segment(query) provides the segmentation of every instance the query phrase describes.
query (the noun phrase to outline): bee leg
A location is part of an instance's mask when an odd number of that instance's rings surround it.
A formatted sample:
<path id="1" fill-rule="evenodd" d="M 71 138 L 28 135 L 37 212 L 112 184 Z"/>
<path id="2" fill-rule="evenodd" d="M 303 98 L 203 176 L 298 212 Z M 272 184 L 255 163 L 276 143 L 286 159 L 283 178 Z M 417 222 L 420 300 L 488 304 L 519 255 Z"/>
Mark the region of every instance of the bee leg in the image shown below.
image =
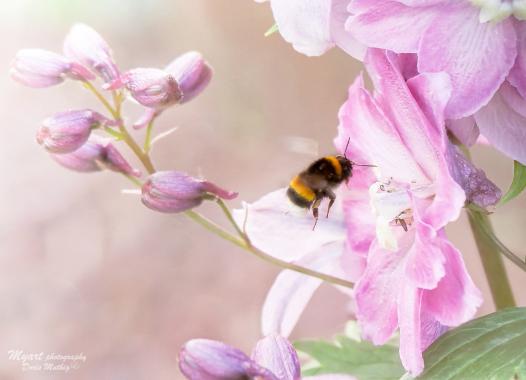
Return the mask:
<path id="1" fill-rule="evenodd" d="M 316 198 L 312 206 L 312 210 L 315 221 L 312 229 L 314 232 L 315 227 L 316 227 L 319 215 L 318 209 L 322 199 L 323 198 L 319 197 L 317 198 Z"/>
<path id="2" fill-rule="evenodd" d="M 332 190 L 330 189 L 326 189 L 324 193 L 330 200 L 328 206 L 326 217 L 327 218 L 328 218 L 330 210 L 334 203 L 336 198 L 336 196 Z"/>

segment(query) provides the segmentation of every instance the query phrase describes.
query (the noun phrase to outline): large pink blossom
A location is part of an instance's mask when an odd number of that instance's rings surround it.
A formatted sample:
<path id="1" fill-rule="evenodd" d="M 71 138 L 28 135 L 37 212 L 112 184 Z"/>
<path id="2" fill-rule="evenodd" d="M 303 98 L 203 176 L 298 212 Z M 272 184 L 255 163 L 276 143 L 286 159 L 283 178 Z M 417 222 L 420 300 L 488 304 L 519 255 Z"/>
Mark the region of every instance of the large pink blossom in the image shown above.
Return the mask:
<path id="1" fill-rule="evenodd" d="M 491 144 L 513 159 L 526 163 L 526 118 L 514 108 L 511 97 L 525 98 L 526 94 L 526 26 L 524 20 L 526 10 L 520 1 L 479 1 L 456 0 L 438 1 L 432 0 L 400 1 L 354 0 L 349 3 L 348 11 L 352 14 L 346 24 L 346 30 L 359 41 L 370 47 L 388 49 L 398 53 L 416 53 L 418 73 L 447 71 L 452 81 L 452 94 L 444 112 L 448 119 L 458 119 L 475 115 L 470 125 L 476 124 Z M 460 131 L 463 136 L 467 131 Z"/>
<path id="2" fill-rule="evenodd" d="M 445 132 L 444 110 L 451 96 L 451 81 L 446 73 L 428 73 L 417 75 L 406 82 L 404 76 L 406 60 L 396 54 L 370 48 L 365 59 L 365 63 L 376 89 L 374 96 L 366 89 L 361 75 L 349 89 L 349 96 L 339 113 L 340 124 L 335 144 L 341 153 L 349 140 L 348 157 L 356 162 L 375 164 L 377 169 L 355 167 L 349 184 L 339 189 L 337 202 L 330 217 L 319 221 L 315 231 L 311 231 L 313 217 L 287 202 L 284 189 L 273 192 L 235 214 L 240 223 L 246 217 L 246 230 L 253 244 L 271 254 L 316 270 L 355 281 L 354 295 L 357 317 L 365 337 L 376 344 L 384 344 L 399 327 L 400 333 L 400 354 L 403 366 L 415 376 L 423 369 L 422 351 L 449 326 L 456 326 L 472 318 L 482 301 L 480 293 L 467 273 L 461 254 L 445 236 L 444 226 L 458 218 L 468 193 L 468 202 L 496 203 L 499 190 L 465 160 L 458 163 L 457 151 L 450 145 Z M 263 309 L 263 333 L 289 334 L 309 299 L 320 284 L 320 280 L 285 270 L 279 275 L 269 293 Z M 481 197 L 483 191 L 491 193 Z"/>

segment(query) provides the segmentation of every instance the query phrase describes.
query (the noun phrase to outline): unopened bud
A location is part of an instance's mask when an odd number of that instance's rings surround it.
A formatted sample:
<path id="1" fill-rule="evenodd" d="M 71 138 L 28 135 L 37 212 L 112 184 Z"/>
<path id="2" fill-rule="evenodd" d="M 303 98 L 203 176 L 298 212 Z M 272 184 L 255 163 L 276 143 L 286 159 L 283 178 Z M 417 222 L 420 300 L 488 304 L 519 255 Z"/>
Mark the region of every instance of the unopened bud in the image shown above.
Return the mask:
<path id="1" fill-rule="evenodd" d="M 182 373 L 189 379 L 216 379 L 220 380 L 233 379 L 245 379 L 249 378 L 247 370 L 254 365 L 251 359 L 241 351 L 222 342 L 205 339 L 194 339 L 187 342 L 183 347 L 179 354 L 179 366 Z"/>
<path id="2" fill-rule="evenodd" d="M 237 193 L 225 190 L 208 181 L 197 179 L 181 172 L 175 171 L 165 171 L 152 174 L 145 183 L 142 188 L 142 202 L 148 207 L 159 212 L 174 213 L 181 212 L 198 206 L 208 196 L 213 195 L 225 199 L 232 199 L 236 197 Z"/>
<path id="3" fill-rule="evenodd" d="M 181 99 L 182 95 L 177 82 L 173 76 L 162 70 L 153 68 L 136 68 L 125 73 L 118 79 L 105 88 L 114 90 L 123 86 L 127 88 L 133 98 L 143 106 L 156 109 L 164 108 L 176 103 Z"/>
<path id="4" fill-rule="evenodd" d="M 210 81 L 212 77 L 212 69 L 209 65 L 203 58 L 201 54 L 192 50 L 178 57 L 166 67 L 166 71 L 172 75 L 176 79 L 183 96 L 179 103 L 184 103 L 189 101 L 203 91 Z"/>
<path id="5" fill-rule="evenodd" d="M 88 109 L 76 110 L 57 113 L 54 115 L 44 120 L 37 133 L 37 142 L 42 145 L 49 151 L 53 153 L 67 153 L 75 151 L 83 145 L 88 139 L 92 129 L 99 127 L 102 123 L 109 124 L 112 122 L 99 113 Z"/>
<path id="6" fill-rule="evenodd" d="M 73 152 L 64 154 L 52 154 L 53 159 L 63 166 L 71 170 L 81 172 L 91 172 L 106 169 L 137 177 L 140 177 L 141 174 L 139 170 L 132 168 L 126 160 L 114 146 L 109 138 L 103 138 L 97 135 L 92 134 L 87 142 L 78 149 Z"/>
<path id="7" fill-rule="evenodd" d="M 107 83 L 111 82 L 119 77 L 120 73 L 112 57 L 111 49 L 105 40 L 92 28 L 84 24 L 75 24 L 66 37 L 63 46 L 65 55 L 70 58 L 81 63 L 94 71 Z"/>
<path id="8" fill-rule="evenodd" d="M 11 68 L 10 73 L 12 78 L 20 83 L 30 87 L 39 88 L 52 86 L 63 82 L 66 77 L 79 80 L 91 80 L 96 77 L 86 68 L 80 64 L 72 61 L 61 55 L 48 51 L 40 49 L 24 49 L 17 52 Z"/>

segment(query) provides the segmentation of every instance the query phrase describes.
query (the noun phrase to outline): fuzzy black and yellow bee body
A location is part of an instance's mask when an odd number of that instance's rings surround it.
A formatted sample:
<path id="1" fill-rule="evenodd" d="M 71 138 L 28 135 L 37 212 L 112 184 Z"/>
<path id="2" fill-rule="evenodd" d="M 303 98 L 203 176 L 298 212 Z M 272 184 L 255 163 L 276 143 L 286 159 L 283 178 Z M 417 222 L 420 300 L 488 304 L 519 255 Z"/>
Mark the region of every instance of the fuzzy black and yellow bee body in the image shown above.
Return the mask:
<path id="1" fill-rule="evenodd" d="M 327 217 L 328 217 L 330 209 L 334 203 L 336 196 L 333 190 L 352 176 L 353 162 L 341 155 L 332 155 L 320 158 L 311 164 L 308 168 L 297 175 L 290 181 L 287 193 L 288 198 L 297 206 L 308 209 L 312 209 L 313 215 L 316 220 L 318 219 L 318 210 L 322 200 L 329 197 L 329 203 L 327 211 Z"/>

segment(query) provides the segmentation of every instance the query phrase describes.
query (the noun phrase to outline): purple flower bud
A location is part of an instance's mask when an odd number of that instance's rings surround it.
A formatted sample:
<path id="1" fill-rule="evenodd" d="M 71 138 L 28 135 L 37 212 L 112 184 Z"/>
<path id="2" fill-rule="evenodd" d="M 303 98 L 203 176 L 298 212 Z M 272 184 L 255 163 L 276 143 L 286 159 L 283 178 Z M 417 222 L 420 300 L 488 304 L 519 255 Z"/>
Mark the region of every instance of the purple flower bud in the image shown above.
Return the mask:
<path id="1" fill-rule="evenodd" d="M 153 68 L 136 68 L 125 73 L 118 79 L 105 88 L 110 89 L 115 89 L 124 86 L 129 90 L 132 97 L 144 106 L 157 109 L 164 108 L 176 103 L 182 98 L 182 94 L 176 81 L 173 76 L 162 70 Z"/>
<path id="2" fill-rule="evenodd" d="M 450 160 L 449 166 L 452 176 L 455 180 L 464 190 L 466 194 L 466 201 L 474 204 L 482 208 L 488 208 L 496 205 L 502 196 L 502 191 L 492 182 L 487 178 L 483 170 L 476 168 L 463 154 L 456 146 L 450 143 L 448 147 Z"/>
<path id="3" fill-rule="evenodd" d="M 237 193 L 224 190 L 210 182 L 194 178 L 184 173 L 176 171 L 165 171 L 152 174 L 144 184 L 142 188 L 142 202 L 148 207 L 159 212 L 174 213 L 181 212 L 195 207 L 199 205 L 207 195 L 212 194 L 224 199 L 232 199 L 236 197 Z"/>
<path id="4" fill-rule="evenodd" d="M 104 39 L 92 28 L 84 24 L 75 24 L 65 38 L 63 49 L 66 56 L 85 65 L 95 72 L 107 83 L 111 82 L 119 77 L 120 73 L 112 57 L 111 49 Z"/>
<path id="5" fill-rule="evenodd" d="M 95 78 L 93 74 L 86 68 L 78 63 L 72 62 L 64 56 L 48 51 L 40 49 L 23 49 L 17 53 L 13 62 L 10 72 L 11 77 L 20 83 L 30 87 L 39 88 L 52 86 L 61 83 L 67 77 L 79 80 L 91 80 Z"/>
<path id="6" fill-rule="evenodd" d="M 184 346 L 179 355 L 179 366 L 181 371 L 188 379 L 195 380 L 243 380 L 251 378 L 257 378 L 265 380 L 277 380 L 277 378 L 269 371 L 261 367 L 240 350 L 220 342 L 206 339 L 195 339 L 187 342 Z"/>
<path id="7" fill-rule="evenodd" d="M 201 54 L 192 50 L 180 56 L 173 61 L 166 67 L 166 71 L 172 75 L 176 79 L 183 96 L 180 103 L 184 103 L 189 101 L 203 91 L 210 81 L 212 76 L 212 69 L 209 65 L 203 58 Z"/>
<path id="8" fill-rule="evenodd" d="M 286 338 L 278 335 L 269 335 L 259 341 L 253 351 L 252 355 L 252 359 L 260 365 L 268 369 L 280 380 L 301 380 L 300 371 L 301 373 L 299 359 L 294 348 Z"/>
<path id="9" fill-rule="evenodd" d="M 87 141 L 92 129 L 97 127 L 104 123 L 111 124 L 112 122 L 99 113 L 88 109 L 76 110 L 57 113 L 51 117 L 44 120 L 37 133 L 37 142 L 42 145 L 49 151 L 53 153 L 67 153 L 75 151 L 79 148 Z"/>
<path id="10" fill-rule="evenodd" d="M 92 134 L 87 142 L 78 149 L 73 152 L 64 154 L 51 154 L 53 159 L 63 166 L 71 170 L 81 172 L 91 172 L 106 169 L 132 176 L 140 177 L 141 173 L 136 169 L 132 168 L 125 159 L 107 138 L 103 138 L 97 135 Z"/>

